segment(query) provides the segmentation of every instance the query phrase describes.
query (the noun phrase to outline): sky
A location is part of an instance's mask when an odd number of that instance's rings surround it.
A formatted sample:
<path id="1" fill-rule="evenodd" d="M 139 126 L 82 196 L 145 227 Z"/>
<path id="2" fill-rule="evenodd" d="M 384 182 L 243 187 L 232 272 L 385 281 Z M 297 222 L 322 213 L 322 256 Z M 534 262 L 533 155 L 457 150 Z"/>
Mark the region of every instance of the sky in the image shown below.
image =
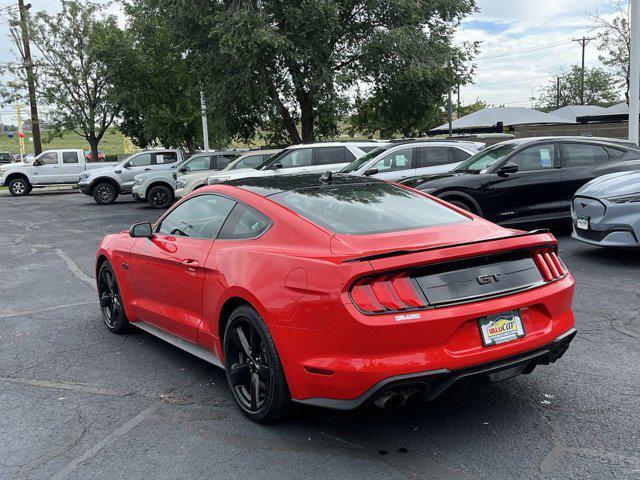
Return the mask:
<path id="1" fill-rule="evenodd" d="M 537 97 L 540 89 L 552 81 L 554 72 L 561 68 L 581 64 L 581 49 L 577 42 L 570 42 L 574 38 L 594 35 L 586 13 L 612 14 L 608 0 L 476 0 L 479 10 L 465 19 L 455 35 L 455 42 L 481 41 L 480 53 L 474 62 L 477 66 L 474 77 L 474 85 L 461 87 L 461 104 L 469 104 L 479 99 L 493 105 L 520 106 L 531 106 L 531 96 Z M 8 25 L 0 18 L 0 63 L 15 61 L 8 35 Z M 59 0 L 31 0 L 33 10 L 46 10 L 52 13 L 59 9 Z M 586 65 L 590 67 L 600 65 L 596 42 L 592 42 L 586 49 Z M 0 112 L 5 123 L 15 122 L 15 118 L 5 106 Z M 17 1 L 0 0 L 0 13 L 2 8 L 17 3 Z"/>
<path id="2" fill-rule="evenodd" d="M 563 67 L 581 64 L 581 46 L 570 40 L 584 36 L 593 37 L 597 32 L 593 30 L 587 14 L 611 15 L 613 11 L 608 0 L 476 0 L 480 10 L 465 19 L 455 36 L 455 42 L 472 41 L 482 41 L 480 52 L 475 62 L 477 66 L 474 77 L 474 85 L 463 87 L 461 91 L 462 104 L 469 104 L 478 99 L 494 105 L 531 107 L 531 96 L 538 97 L 540 89 L 553 80 L 553 73 Z M 591 42 L 586 49 L 586 67 L 601 66 L 596 42 Z"/>

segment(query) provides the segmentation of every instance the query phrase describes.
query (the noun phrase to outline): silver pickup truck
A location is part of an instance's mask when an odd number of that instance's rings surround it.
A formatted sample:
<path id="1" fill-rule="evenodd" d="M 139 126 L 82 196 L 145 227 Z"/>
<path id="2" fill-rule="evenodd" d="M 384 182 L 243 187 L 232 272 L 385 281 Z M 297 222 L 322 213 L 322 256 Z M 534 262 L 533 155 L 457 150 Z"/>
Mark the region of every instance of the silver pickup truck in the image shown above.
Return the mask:
<path id="1" fill-rule="evenodd" d="M 78 186 L 82 193 L 93 197 L 97 204 L 112 204 L 120 194 L 131 193 L 134 183 L 134 177 L 140 173 L 154 172 L 171 169 L 175 165 L 184 159 L 181 151 L 173 149 L 160 149 L 156 150 L 146 150 L 132 155 L 123 161 L 110 167 L 85 172 L 80 175 Z"/>
<path id="2" fill-rule="evenodd" d="M 0 167 L 0 185 L 7 186 L 12 196 L 21 196 L 29 194 L 33 188 L 39 188 L 51 185 L 62 185 L 66 184 L 75 185 L 79 180 L 81 174 L 87 171 L 113 166 L 114 162 L 87 162 L 85 152 L 79 149 L 62 149 L 58 150 L 46 150 L 33 159 L 18 163 L 4 164 Z"/>

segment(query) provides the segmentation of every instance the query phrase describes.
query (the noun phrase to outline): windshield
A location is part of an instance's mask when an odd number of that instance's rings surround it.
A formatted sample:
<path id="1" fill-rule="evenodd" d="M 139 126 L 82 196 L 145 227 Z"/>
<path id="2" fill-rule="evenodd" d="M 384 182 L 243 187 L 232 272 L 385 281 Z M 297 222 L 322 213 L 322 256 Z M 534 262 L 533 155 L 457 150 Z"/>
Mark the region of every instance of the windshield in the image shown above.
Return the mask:
<path id="1" fill-rule="evenodd" d="M 502 145 L 497 145 L 484 150 L 474 155 L 457 167 L 453 172 L 476 173 L 484 173 L 491 167 L 506 156 L 513 152 L 518 146 L 517 144 L 504 144 Z"/>
<path id="2" fill-rule="evenodd" d="M 316 224 L 321 225 L 336 233 L 351 234 L 371 234 L 424 228 L 468 221 L 467 217 L 426 197 L 388 183 L 365 183 L 331 187 L 309 188 L 272 194 L 269 198 L 305 217 Z"/>
<path id="3" fill-rule="evenodd" d="M 290 151 L 286 149 L 272 156 L 265 160 L 261 163 L 254 167 L 257 170 L 266 170 L 275 160 L 283 155 L 287 152 Z"/>
<path id="4" fill-rule="evenodd" d="M 378 147 L 361 157 L 355 160 L 341 170 L 340 173 L 350 173 L 356 171 L 369 161 L 390 148 L 393 144 L 387 144 L 380 147 Z"/>

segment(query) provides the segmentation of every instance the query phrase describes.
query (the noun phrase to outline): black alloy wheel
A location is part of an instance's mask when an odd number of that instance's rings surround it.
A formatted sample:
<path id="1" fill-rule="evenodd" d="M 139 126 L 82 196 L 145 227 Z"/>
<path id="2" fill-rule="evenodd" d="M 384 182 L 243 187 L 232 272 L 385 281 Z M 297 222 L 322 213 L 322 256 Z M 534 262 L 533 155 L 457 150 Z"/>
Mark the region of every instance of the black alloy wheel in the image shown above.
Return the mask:
<path id="1" fill-rule="evenodd" d="M 224 355 L 227 380 L 237 404 L 245 415 L 255 421 L 263 423 L 270 423 L 284 417 L 289 401 L 289 393 L 284 374 L 273 340 L 262 320 L 255 310 L 247 306 L 242 306 L 234 311 L 226 327 L 224 339 Z"/>
<path id="2" fill-rule="evenodd" d="M 112 268 L 107 260 L 101 266 L 98 277 L 98 291 L 102 316 L 104 322 L 108 329 L 114 333 L 122 333 L 126 331 L 128 326 L 128 320 L 125 313 L 118 283 Z"/>
<path id="3" fill-rule="evenodd" d="M 103 182 L 95 186 L 93 190 L 93 197 L 96 203 L 105 205 L 114 203 L 117 198 L 118 194 L 115 188 L 112 184 L 107 182 Z"/>
<path id="4" fill-rule="evenodd" d="M 31 190 L 30 185 L 28 181 L 22 178 L 17 178 L 11 181 L 10 180 L 8 187 L 9 191 L 12 196 L 23 196 L 28 194 Z"/>
<path id="5" fill-rule="evenodd" d="M 169 207 L 173 200 L 173 193 L 169 188 L 165 186 L 160 185 L 154 187 L 149 190 L 148 197 L 148 203 L 150 207 L 158 209 L 163 209 Z"/>

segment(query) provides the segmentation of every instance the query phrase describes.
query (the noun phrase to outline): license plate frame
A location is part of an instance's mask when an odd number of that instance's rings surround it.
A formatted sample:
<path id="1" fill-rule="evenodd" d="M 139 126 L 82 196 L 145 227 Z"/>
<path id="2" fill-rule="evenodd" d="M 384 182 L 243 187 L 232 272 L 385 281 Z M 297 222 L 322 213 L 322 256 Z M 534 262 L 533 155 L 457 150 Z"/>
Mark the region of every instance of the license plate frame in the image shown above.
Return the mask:
<path id="1" fill-rule="evenodd" d="M 512 310 L 510 311 L 483 317 L 477 319 L 480 335 L 484 346 L 489 347 L 511 342 L 527 335 L 522 321 L 520 310 Z"/>
<path id="2" fill-rule="evenodd" d="M 576 228 L 583 230 L 589 230 L 590 221 L 590 217 L 582 215 L 578 215 L 577 217 L 576 224 Z"/>

